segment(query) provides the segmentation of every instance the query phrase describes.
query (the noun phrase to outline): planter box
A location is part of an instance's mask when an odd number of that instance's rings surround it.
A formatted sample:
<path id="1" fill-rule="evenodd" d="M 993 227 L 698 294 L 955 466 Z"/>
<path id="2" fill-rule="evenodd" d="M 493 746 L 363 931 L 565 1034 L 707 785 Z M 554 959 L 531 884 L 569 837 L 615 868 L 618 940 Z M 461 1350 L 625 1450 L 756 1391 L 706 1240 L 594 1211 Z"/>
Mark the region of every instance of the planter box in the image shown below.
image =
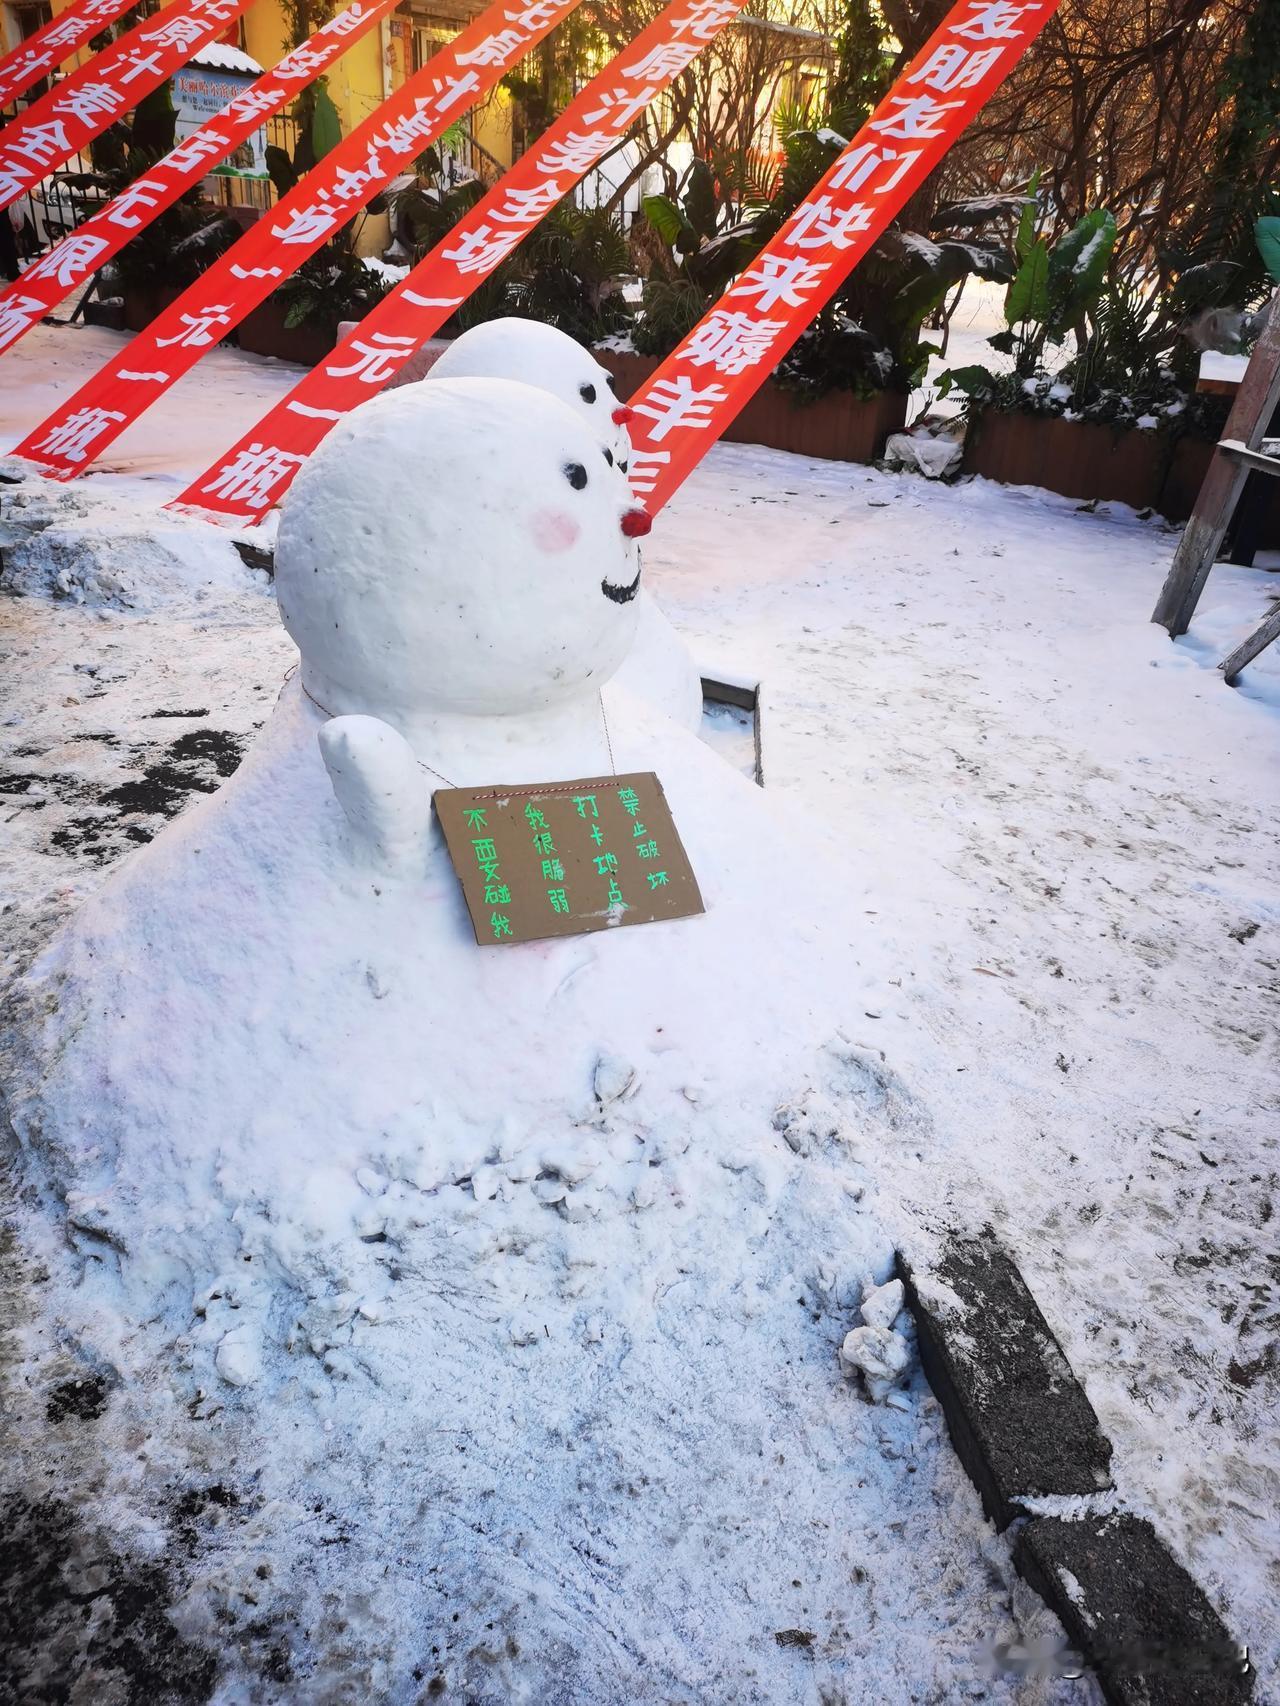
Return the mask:
<path id="1" fill-rule="evenodd" d="M 158 287 L 150 289 L 125 288 L 123 294 L 124 329 L 134 332 L 142 330 L 166 308 L 172 304 L 182 292 L 174 287 Z"/>
<path id="2" fill-rule="evenodd" d="M 722 435 L 726 441 L 750 443 L 824 459 L 869 462 L 881 453 L 887 436 L 905 426 L 908 398 L 905 393 L 882 392 L 866 403 L 846 392 L 835 392 L 812 402 L 796 400 L 795 395 L 769 380 L 752 398 Z M 662 365 L 659 358 L 596 349 L 591 352 L 615 377 L 619 399 L 626 400 Z"/>
<path id="3" fill-rule="evenodd" d="M 241 349 L 313 367 L 333 350 L 337 333 L 314 320 L 287 329 L 284 324 L 286 310 L 278 303 L 269 298 L 245 316 L 238 329 L 238 341 Z"/>
<path id="4" fill-rule="evenodd" d="M 1076 499 L 1121 501 L 1139 509 L 1150 508 L 1172 520 L 1185 520 L 1190 514 L 1212 455 L 1213 444 L 1187 437 L 1171 442 L 1158 432 L 985 409 L 971 422 L 964 444 L 962 470 L 1006 483 L 1033 485 Z M 1258 545 L 1269 548 L 1280 545 L 1280 482 L 1269 481 L 1270 492 L 1264 493 Z"/>

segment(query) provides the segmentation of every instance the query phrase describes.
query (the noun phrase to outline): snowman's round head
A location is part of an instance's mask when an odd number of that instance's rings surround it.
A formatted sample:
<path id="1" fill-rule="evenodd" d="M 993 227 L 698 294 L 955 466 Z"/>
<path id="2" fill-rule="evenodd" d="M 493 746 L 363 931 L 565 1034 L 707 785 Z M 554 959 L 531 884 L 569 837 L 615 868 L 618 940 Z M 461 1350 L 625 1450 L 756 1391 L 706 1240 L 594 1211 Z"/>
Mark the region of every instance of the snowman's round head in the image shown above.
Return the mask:
<path id="1" fill-rule="evenodd" d="M 505 317 L 481 323 L 459 336 L 429 370 L 426 380 L 484 377 L 512 379 L 548 392 L 579 413 L 595 431 L 606 459 L 625 468 L 631 446 L 625 428 L 631 412 L 620 404 L 614 392 L 612 375 L 581 345 L 566 334 L 544 323 L 515 317 Z"/>
<path id="2" fill-rule="evenodd" d="M 282 620 L 301 651 L 303 686 L 329 712 L 374 714 L 406 731 L 417 718 L 441 712 L 506 715 L 536 711 L 593 691 L 619 667 L 633 641 L 638 581 L 622 525 L 635 508 L 624 476 L 600 457 L 598 442 L 582 420 L 545 392 L 502 379 L 467 379 L 408 386 L 382 393 L 342 421 L 302 469 L 283 506 L 276 551 L 276 588 Z"/>

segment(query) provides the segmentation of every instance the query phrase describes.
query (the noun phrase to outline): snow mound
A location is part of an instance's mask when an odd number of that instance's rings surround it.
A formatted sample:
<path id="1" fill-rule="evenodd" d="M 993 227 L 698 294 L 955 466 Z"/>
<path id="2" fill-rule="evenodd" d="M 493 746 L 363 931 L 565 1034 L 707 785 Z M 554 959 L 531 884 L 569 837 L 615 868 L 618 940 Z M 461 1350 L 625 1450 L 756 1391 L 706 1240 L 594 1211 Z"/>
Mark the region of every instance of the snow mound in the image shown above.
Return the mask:
<path id="1" fill-rule="evenodd" d="M 197 605 L 215 595 L 267 588 L 270 577 L 242 562 L 231 535 L 208 523 L 158 510 L 140 515 L 137 506 L 112 497 L 65 489 L 42 479 L 0 489 L 0 588 L 13 594 L 66 600 L 83 606 L 144 613 Z"/>
<path id="2" fill-rule="evenodd" d="M 834 1674 L 844 1665 L 847 1588 L 866 1538 L 844 1519 L 869 1478 L 847 1430 L 861 1399 L 839 1358 L 858 1309 L 878 1342 L 847 1361 L 888 1401 L 907 1369 L 907 1342 L 890 1330 L 892 1253 L 866 1163 L 886 1143 L 920 1143 L 920 1111 L 889 1069 L 841 1034 L 865 1008 L 855 947 L 866 928 L 806 833 L 779 822 L 764 795 L 675 722 L 610 679 L 634 639 L 641 572 L 621 523 L 633 500 L 580 415 L 537 389 L 471 378 L 404 388 L 358 410 L 299 475 L 279 529 L 276 593 L 303 660 L 255 746 L 228 783 L 125 861 L 16 983 L 0 1076 L 27 1183 L 82 1264 L 67 1331 L 102 1361 L 156 1369 L 151 1443 L 208 1404 L 244 1421 L 261 1496 L 370 1528 L 360 1578 L 399 1584 L 373 1607 L 400 1675 L 436 1614 L 463 1628 L 450 1674 L 469 1700 L 789 1699 L 821 1628 Z M 707 909 L 674 921 L 480 949 L 430 805 L 433 784 L 600 778 L 657 772 Z M 309 1518 L 275 1540 L 273 1566 L 293 1580 L 290 1554 L 315 1550 Z M 300 1609 L 327 1661 L 340 1659 L 342 1622 Z M 777 1558 L 794 1586 L 813 1585 L 791 1614 L 778 1611 Z M 505 468 L 503 491 L 475 497 L 477 467 Z M 598 860 L 638 883 L 623 845 Z M 412 1699 L 370 1672 L 368 1697 Z"/>

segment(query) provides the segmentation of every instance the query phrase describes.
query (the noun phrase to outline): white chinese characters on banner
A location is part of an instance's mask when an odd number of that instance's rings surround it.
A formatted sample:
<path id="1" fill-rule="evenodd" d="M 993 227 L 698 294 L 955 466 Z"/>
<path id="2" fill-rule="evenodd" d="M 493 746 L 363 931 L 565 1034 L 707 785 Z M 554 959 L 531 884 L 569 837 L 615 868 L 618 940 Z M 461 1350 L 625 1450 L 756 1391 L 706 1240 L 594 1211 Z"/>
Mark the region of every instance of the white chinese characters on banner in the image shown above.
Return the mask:
<path id="1" fill-rule="evenodd" d="M 240 74 L 184 67 L 173 78 L 177 115 L 175 146 L 153 164 L 146 176 L 135 180 L 25 272 L 21 283 L 0 294 L 0 351 L 9 346 L 155 217 L 208 174 L 265 174 L 263 116 L 282 108 L 317 69 L 328 66 L 344 52 L 356 31 L 369 29 L 396 4 L 396 0 L 354 0 L 352 4 L 291 53 L 275 69 L 252 81 Z M 120 378 L 137 381 L 140 369 L 120 370 Z M 166 379 L 168 373 L 148 368 L 148 377 Z M 93 96 L 94 85 L 79 85 L 79 94 Z"/>
<path id="2" fill-rule="evenodd" d="M 300 460 L 352 406 L 394 377 L 410 354 L 432 335 L 475 287 L 501 264 L 525 237 L 628 132 L 639 112 L 694 58 L 702 45 L 738 15 L 743 0 L 676 0 L 644 32 L 597 75 L 507 175 L 455 224 L 448 234 L 324 361 L 311 371 L 273 410 L 178 500 L 181 505 L 251 519 L 251 509 L 228 476 L 256 446 L 291 452 Z M 458 57 L 490 63 L 498 38 L 491 36 Z M 294 467 L 276 459 L 276 502 L 292 478 Z M 649 75 L 660 64 L 661 77 Z"/>
<path id="3" fill-rule="evenodd" d="M 960 0 L 819 183 L 629 405 L 635 413 L 630 480 L 651 514 L 658 510 L 844 281 L 856 262 L 1006 74 L 1056 8 L 1058 1 Z M 719 396 L 706 382 L 711 372 L 724 377 Z"/>
<path id="4" fill-rule="evenodd" d="M 57 478 L 80 473 L 83 462 L 66 451 L 61 433 L 70 419 L 97 410 L 103 421 L 92 447 L 96 456 L 174 382 L 269 294 L 275 281 L 294 271 L 367 201 L 419 155 L 469 103 L 487 90 L 573 8 L 576 0 L 536 0 L 524 7 L 498 0 L 385 102 L 382 107 L 312 167 L 303 181 L 279 201 L 272 216 L 258 221 L 175 302 L 134 338 L 127 355 L 117 354 L 17 446 L 15 454 L 31 457 Z M 462 66 L 460 57 L 510 27 L 511 55 L 479 70 Z M 243 6 L 248 0 L 176 0 L 188 10 Z M 155 388 L 129 382 L 129 373 L 165 371 L 165 381 Z M 165 13 L 165 24 L 152 26 L 171 34 L 172 17 Z M 256 440 L 259 450 L 274 448 L 265 436 Z M 371 18 L 380 8 L 365 4 Z"/>
<path id="5" fill-rule="evenodd" d="M 7 106 L 25 93 L 128 8 L 131 0 L 82 0 L 78 5 L 74 1 L 57 19 L 45 24 L 7 54 L 0 55 L 0 107 Z"/>
<path id="6" fill-rule="evenodd" d="M 630 474 L 633 488 L 654 514 L 845 279 L 856 262 L 1009 70 L 1056 7 L 1059 0 L 960 0 L 813 192 L 635 399 Z M 702 0 L 670 7 L 578 97 L 544 136 L 332 354 L 307 375 L 234 448 L 184 492 L 177 503 L 238 519 L 255 519 L 282 496 L 301 462 L 345 412 L 394 375 L 411 349 L 419 346 L 518 243 L 534 222 L 620 139 L 642 100 L 690 63 L 689 43 L 707 40 L 739 10 L 732 0 Z M 459 53 L 458 62 L 493 64 L 506 43 L 492 30 Z M 250 502 L 240 488 L 247 467 L 256 482 Z M 314 197 L 304 211 L 313 218 L 319 209 Z"/>
<path id="7" fill-rule="evenodd" d="M 246 9 L 251 0 L 175 0 L 167 12 L 137 24 L 117 42 L 94 55 L 90 62 L 49 89 L 0 132 L 0 208 L 7 205 L 83 148 L 110 125 L 120 119 Z"/>
<path id="8" fill-rule="evenodd" d="M 261 511 L 273 502 L 273 493 L 282 477 L 302 464 L 302 458 L 260 443 L 252 443 L 220 472 L 210 489 L 212 495 L 220 495 L 235 503 L 247 505 L 251 511 Z"/>

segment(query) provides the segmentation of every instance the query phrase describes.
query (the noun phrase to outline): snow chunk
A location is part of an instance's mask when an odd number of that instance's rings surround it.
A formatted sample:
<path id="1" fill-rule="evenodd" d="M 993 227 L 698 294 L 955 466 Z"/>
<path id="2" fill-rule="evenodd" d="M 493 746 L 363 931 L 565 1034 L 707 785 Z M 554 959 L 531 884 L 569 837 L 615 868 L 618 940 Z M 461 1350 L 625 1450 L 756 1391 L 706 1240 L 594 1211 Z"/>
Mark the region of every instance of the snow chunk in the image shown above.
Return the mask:
<path id="1" fill-rule="evenodd" d="M 254 1328 L 246 1323 L 233 1329 L 224 1336 L 217 1349 L 214 1364 L 222 1378 L 234 1387 L 244 1388 L 253 1384 L 261 1377 L 262 1367 L 260 1340 Z"/>
<path id="2" fill-rule="evenodd" d="M 593 1081 L 594 1093 L 602 1108 L 633 1095 L 638 1083 L 636 1068 L 615 1055 L 602 1054 L 596 1064 Z"/>
<path id="3" fill-rule="evenodd" d="M 851 1330 L 845 1337 L 839 1353 L 842 1369 L 849 1376 L 856 1368 L 864 1377 L 868 1394 L 873 1402 L 884 1402 L 896 1380 L 907 1368 L 910 1361 L 909 1347 L 901 1336 L 884 1327 L 864 1326 Z"/>
<path id="4" fill-rule="evenodd" d="M 864 1294 L 861 1310 L 863 1321 L 868 1327 L 888 1329 L 892 1327 L 904 1305 L 904 1287 L 900 1280 L 894 1279 L 881 1286 L 868 1288 Z"/>

